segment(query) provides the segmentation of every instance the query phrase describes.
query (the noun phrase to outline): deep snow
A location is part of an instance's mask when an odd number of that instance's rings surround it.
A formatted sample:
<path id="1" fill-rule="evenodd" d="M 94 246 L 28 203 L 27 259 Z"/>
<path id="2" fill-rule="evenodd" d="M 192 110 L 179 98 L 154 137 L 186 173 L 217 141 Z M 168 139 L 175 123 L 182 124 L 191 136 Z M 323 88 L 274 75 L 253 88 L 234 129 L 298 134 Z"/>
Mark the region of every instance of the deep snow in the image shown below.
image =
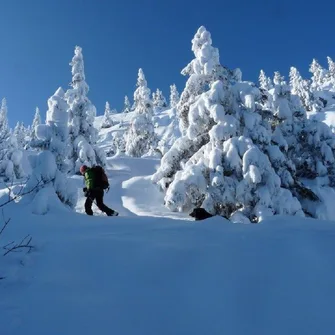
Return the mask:
<path id="1" fill-rule="evenodd" d="M 333 312 L 335 308 L 335 264 L 333 260 L 335 252 L 335 225 L 333 221 L 274 216 L 258 224 L 234 224 L 220 217 L 195 222 L 185 213 L 173 213 L 163 206 L 164 196 L 150 180 L 160 161 L 156 158 L 133 158 L 119 156 L 107 159 L 111 190 L 105 195 L 106 204 L 121 213 L 119 217 L 107 217 L 94 206 L 95 216 L 90 218 L 83 213 L 84 198 L 82 193 L 83 181 L 81 176 L 72 177 L 78 189 L 79 200 L 75 212 L 60 208 L 58 204 L 51 204 L 47 215 L 32 215 L 30 205 L 23 202 L 9 204 L 4 209 L 4 217 L 12 219 L 0 240 L 0 247 L 12 240 L 19 240 L 29 233 L 33 238 L 34 251 L 30 253 L 12 253 L 0 259 L 0 290 L 0 335 L 116 334 L 121 335 L 209 334 L 258 335 L 334 334 L 335 330 Z M 110 134 L 115 128 L 101 130 L 99 146 L 107 148 Z M 30 174 L 28 158 L 35 151 L 26 151 L 22 161 L 25 173 Z M 0 204 L 9 198 L 4 184 L 0 188 Z M 325 206 L 324 219 L 332 215 L 331 206 Z M 163 128 L 166 116 L 159 118 Z"/>
<path id="2" fill-rule="evenodd" d="M 112 187 L 105 201 L 120 212 L 121 216 L 111 218 L 103 216 L 89 217 L 80 213 L 63 212 L 53 209 L 45 216 L 30 215 L 29 207 L 13 203 L 5 208 L 5 215 L 12 220 L 0 243 L 32 234 L 36 249 L 30 254 L 12 254 L 0 259 L 0 271 L 6 278 L 0 281 L 0 333 L 5 335 L 32 334 L 36 335 L 83 334 L 193 334 L 332 334 L 335 330 L 333 311 L 335 307 L 335 265 L 333 261 L 335 229 L 334 222 L 282 217 L 267 219 L 262 224 L 252 225 L 233 224 L 220 217 L 193 223 L 184 215 L 167 218 L 157 217 L 161 209 L 161 196 L 145 176 L 153 171 L 157 161 L 148 159 L 117 158 L 109 160 Z M 81 178 L 76 177 L 80 193 Z"/>

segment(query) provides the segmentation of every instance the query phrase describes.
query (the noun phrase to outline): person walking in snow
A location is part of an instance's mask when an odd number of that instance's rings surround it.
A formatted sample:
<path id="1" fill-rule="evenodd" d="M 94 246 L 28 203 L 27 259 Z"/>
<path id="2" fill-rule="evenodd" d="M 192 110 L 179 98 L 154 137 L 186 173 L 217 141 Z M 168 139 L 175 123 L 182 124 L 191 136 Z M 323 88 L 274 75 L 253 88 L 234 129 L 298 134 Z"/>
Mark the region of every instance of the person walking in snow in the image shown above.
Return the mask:
<path id="1" fill-rule="evenodd" d="M 118 213 L 104 204 L 103 199 L 104 193 L 104 189 L 109 189 L 108 179 L 102 167 L 97 166 L 90 168 L 86 165 L 80 166 L 80 172 L 84 177 L 86 187 L 82 188 L 87 198 L 85 202 L 85 211 L 87 215 L 93 215 L 92 206 L 94 200 L 96 200 L 96 204 L 99 209 L 103 212 L 107 214 L 107 216 L 117 216 Z"/>

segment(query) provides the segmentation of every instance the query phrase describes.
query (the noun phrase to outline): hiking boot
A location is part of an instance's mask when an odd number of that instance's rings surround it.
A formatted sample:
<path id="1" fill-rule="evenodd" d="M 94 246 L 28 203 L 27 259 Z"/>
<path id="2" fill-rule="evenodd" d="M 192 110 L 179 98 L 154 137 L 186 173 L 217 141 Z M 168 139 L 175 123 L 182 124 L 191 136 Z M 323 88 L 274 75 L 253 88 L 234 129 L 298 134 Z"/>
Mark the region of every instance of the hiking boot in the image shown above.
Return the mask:
<path id="1" fill-rule="evenodd" d="M 119 213 L 113 210 L 112 211 L 107 213 L 107 216 L 118 216 L 119 214 Z"/>

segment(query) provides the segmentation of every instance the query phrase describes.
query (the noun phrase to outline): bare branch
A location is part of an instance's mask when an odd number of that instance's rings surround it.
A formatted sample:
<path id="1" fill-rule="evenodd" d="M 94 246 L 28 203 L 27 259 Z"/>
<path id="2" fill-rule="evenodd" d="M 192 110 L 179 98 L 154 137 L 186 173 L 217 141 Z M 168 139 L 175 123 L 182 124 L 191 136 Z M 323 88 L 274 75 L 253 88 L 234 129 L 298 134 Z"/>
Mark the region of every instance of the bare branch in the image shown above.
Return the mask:
<path id="1" fill-rule="evenodd" d="M 23 192 L 24 187 L 22 186 L 20 190 L 17 194 L 12 197 L 11 196 L 12 191 L 11 191 L 10 187 L 6 186 L 9 190 L 9 200 L 1 204 L 0 203 L 0 208 L 5 206 L 10 203 L 18 199 L 19 198 L 31 193 L 35 191 L 42 183 L 46 184 L 52 181 L 52 180 L 45 182 L 42 180 L 37 180 L 37 184 L 31 189 L 29 191 Z"/>
<path id="2" fill-rule="evenodd" d="M 0 207 L 1 208 L 12 202 L 16 201 L 17 199 L 22 197 L 33 192 L 38 189 L 40 185 L 44 184 L 48 184 L 48 183 L 53 181 L 53 179 L 46 181 L 42 180 L 44 179 L 39 180 L 36 178 L 37 184 L 29 190 L 24 192 L 24 188 L 27 183 L 28 179 L 25 184 L 22 184 L 19 191 L 16 195 L 12 196 L 12 189 L 14 185 L 14 180 L 11 181 L 10 185 L 6 185 L 9 192 L 8 195 L 9 196 L 8 200 L 1 204 Z M 28 253 L 34 248 L 31 244 L 32 238 L 30 235 L 25 236 L 19 243 L 15 243 L 15 240 L 9 243 L 2 247 L 5 251 L 3 257 L 12 252 L 20 252 L 24 250 Z M 8 225 L 11 219 L 6 219 L 2 208 L 2 218 L 4 223 L 0 231 L 0 237 Z M 7 278 L 0 275 L 0 280 Z"/>
<path id="3" fill-rule="evenodd" d="M 30 244 L 32 240 L 32 236 L 28 235 L 22 239 L 19 243 L 15 244 L 15 242 L 13 241 L 3 247 L 3 248 L 5 251 L 4 255 L 2 256 L 5 256 L 11 252 L 19 252 L 23 250 L 21 249 L 27 249 L 27 253 L 29 253 L 34 247 Z"/>
<path id="4" fill-rule="evenodd" d="M 4 224 L 0 231 L 0 235 L 1 235 L 9 223 L 10 221 L 10 219 L 4 220 L 5 223 Z M 2 212 L 3 216 L 4 218 L 4 215 Z"/>

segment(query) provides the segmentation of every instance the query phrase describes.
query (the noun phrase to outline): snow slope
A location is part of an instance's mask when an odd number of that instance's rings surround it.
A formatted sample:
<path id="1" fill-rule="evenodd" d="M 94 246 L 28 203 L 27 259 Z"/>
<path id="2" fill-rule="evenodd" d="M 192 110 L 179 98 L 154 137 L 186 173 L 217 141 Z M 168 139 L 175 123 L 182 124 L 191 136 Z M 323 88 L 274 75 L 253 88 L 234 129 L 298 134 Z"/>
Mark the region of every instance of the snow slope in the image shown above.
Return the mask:
<path id="1" fill-rule="evenodd" d="M 158 145 L 158 148 L 163 154 L 168 150 L 166 149 L 171 147 L 175 140 L 181 136 L 178 123 L 174 113 L 176 113 L 175 109 L 167 109 L 158 114 L 155 114 L 153 120 L 156 133 L 160 141 Z M 95 118 L 95 122 L 94 124 L 96 128 L 100 129 L 99 136 L 99 146 L 107 152 L 110 147 L 111 147 L 113 138 L 118 135 L 124 134 L 127 130 L 134 115 L 134 112 L 127 113 L 119 113 L 110 115 L 113 122 L 113 126 L 109 128 L 101 128 L 103 117 L 99 116 Z"/>
<path id="2" fill-rule="evenodd" d="M 109 218 L 101 215 L 89 217 L 80 213 L 63 212 L 53 209 L 45 216 L 32 215 L 27 205 L 13 203 L 5 207 L 5 217 L 11 217 L 11 222 L 0 240 L 0 245 L 31 233 L 36 249 L 30 254 L 12 254 L 0 258 L 0 273 L 7 278 L 0 280 L 0 335 L 32 334 L 37 335 L 82 334 L 147 334 L 232 334 L 236 335 L 255 334 L 332 334 L 335 330 L 333 314 L 335 303 L 334 222 L 280 217 L 269 219 L 258 225 L 237 225 L 218 217 L 199 222 L 185 220 L 181 217 L 166 218 L 167 212 L 159 215 L 161 208 L 160 195 L 157 189 L 149 187 L 146 175 L 152 173 L 157 162 L 153 159 L 119 159 L 110 159 L 108 172 L 112 186 L 106 197 L 106 203 L 119 210 L 122 216 Z M 81 179 L 76 176 L 80 195 Z"/>
<path id="3" fill-rule="evenodd" d="M 308 113 L 308 117 L 316 120 L 321 121 L 328 125 L 332 130 L 334 133 L 335 125 L 335 106 L 331 106 L 327 108 L 322 112 L 312 112 Z"/>

